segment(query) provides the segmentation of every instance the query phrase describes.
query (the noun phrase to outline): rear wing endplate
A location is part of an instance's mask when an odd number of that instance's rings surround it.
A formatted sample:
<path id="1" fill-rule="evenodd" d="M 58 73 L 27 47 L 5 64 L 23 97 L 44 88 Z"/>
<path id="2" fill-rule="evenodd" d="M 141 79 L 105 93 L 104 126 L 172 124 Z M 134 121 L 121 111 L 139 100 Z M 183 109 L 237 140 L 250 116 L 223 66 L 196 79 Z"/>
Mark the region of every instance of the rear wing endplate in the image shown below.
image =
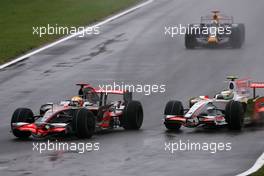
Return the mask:
<path id="1" fill-rule="evenodd" d="M 264 82 L 250 82 L 250 88 L 253 88 L 253 98 L 256 98 L 256 89 L 259 88 L 264 88 Z"/>

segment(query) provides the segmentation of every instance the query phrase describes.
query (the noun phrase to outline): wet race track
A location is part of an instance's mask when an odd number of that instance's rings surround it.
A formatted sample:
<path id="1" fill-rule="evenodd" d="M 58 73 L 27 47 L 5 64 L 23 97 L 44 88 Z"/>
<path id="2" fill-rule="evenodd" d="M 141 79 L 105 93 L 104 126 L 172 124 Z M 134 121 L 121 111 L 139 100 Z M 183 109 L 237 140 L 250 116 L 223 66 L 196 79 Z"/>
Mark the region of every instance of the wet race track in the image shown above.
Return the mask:
<path id="1" fill-rule="evenodd" d="M 202 176 L 206 175 L 223 176 L 235 175 L 244 171 L 251 167 L 262 152 L 264 147 L 264 127 L 245 127 L 242 132 L 231 132 L 225 128 L 215 129 L 207 129 L 201 128 L 193 129 L 183 128 L 178 132 L 167 132 L 162 123 L 163 111 L 167 100 L 176 99 L 183 101 L 186 105 L 189 97 L 208 94 L 213 95 L 225 87 L 224 80 L 227 75 L 234 74 L 243 77 L 250 77 L 256 80 L 263 80 L 264 53 L 263 48 L 264 37 L 262 33 L 264 27 L 263 14 L 264 2 L 245 0 L 222 1 L 210 0 L 156 0 L 151 4 L 100 27 L 101 34 L 97 36 L 90 36 L 83 38 L 74 38 L 48 49 L 12 66 L 0 71 L 0 108 L 0 175 L 79 175 L 107 176 L 158 175 L 173 175 L 186 176 L 193 175 Z M 100 150 L 80 154 L 76 152 L 46 152 L 41 154 L 36 151 L 32 151 L 32 140 L 26 141 L 16 140 L 10 132 L 10 119 L 13 112 L 17 107 L 31 107 L 36 113 L 41 104 L 48 102 L 55 102 L 75 95 L 78 89 L 74 84 L 80 81 L 86 81 L 93 85 L 97 85 L 118 82 L 126 82 L 132 84 L 166 84 L 166 93 L 155 93 L 147 96 L 142 93 L 135 94 L 134 98 L 142 102 L 144 109 L 144 122 L 141 131 L 130 131 L 118 130 L 97 134 L 88 140 L 68 139 L 62 140 L 68 142 L 91 142 L 100 143 Z M 164 27 L 169 26 L 199 22 L 200 16 L 206 14 L 215 8 L 234 16 L 236 22 L 246 23 L 246 41 L 242 49 L 208 49 L 186 50 L 184 46 L 184 36 L 178 36 L 174 38 L 164 35 Z M 232 149 L 228 151 L 218 151 L 214 153 L 209 151 L 165 151 L 165 142 L 184 142 L 215 143 L 231 143 Z"/>

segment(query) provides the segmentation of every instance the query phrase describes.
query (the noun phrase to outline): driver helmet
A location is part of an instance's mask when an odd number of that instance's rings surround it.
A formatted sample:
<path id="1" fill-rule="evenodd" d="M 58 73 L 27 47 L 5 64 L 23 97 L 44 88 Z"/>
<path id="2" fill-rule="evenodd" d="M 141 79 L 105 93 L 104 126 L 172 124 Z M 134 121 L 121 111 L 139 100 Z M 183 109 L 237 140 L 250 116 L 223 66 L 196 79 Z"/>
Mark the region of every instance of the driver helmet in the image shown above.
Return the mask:
<path id="1" fill-rule="evenodd" d="M 214 23 L 219 23 L 219 17 L 216 13 L 215 15 L 214 13 L 213 18 Z"/>
<path id="2" fill-rule="evenodd" d="M 230 90 L 226 91 L 222 91 L 221 94 L 223 95 L 224 99 L 232 99 L 234 97 L 234 93 Z"/>
<path id="3" fill-rule="evenodd" d="M 79 96 L 74 96 L 73 98 L 72 96 L 71 103 L 73 106 L 78 106 L 79 107 L 83 106 L 84 100 Z"/>

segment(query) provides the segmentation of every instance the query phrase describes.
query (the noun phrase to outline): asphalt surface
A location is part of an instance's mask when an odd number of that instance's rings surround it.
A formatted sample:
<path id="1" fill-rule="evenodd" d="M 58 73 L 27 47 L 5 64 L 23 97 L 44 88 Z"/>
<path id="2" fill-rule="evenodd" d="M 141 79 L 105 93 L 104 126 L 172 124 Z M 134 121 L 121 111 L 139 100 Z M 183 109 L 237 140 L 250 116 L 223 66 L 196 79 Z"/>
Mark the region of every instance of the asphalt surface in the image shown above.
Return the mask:
<path id="1" fill-rule="evenodd" d="M 98 176 L 125 175 L 171 175 L 188 176 L 192 175 L 201 176 L 207 175 L 222 176 L 235 175 L 249 169 L 264 149 L 264 127 L 247 127 L 241 132 L 231 132 L 226 129 L 190 129 L 184 128 L 179 132 L 167 132 L 162 123 L 162 114 L 166 102 L 171 99 L 182 100 L 185 104 L 188 97 L 207 94 L 212 95 L 224 88 L 224 80 L 227 75 L 234 74 L 243 77 L 249 77 L 255 80 L 263 80 L 264 69 L 263 30 L 264 26 L 263 15 L 264 2 L 260 1 L 240 0 L 224 0 L 220 1 L 212 0 L 157 0 L 149 5 L 103 26 L 99 36 L 72 39 L 33 56 L 22 62 L 0 71 L 0 175 L 88 175 Z M 92 84 L 96 85 L 122 81 L 133 84 L 166 84 L 166 93 L 158 93 L 147 96 L 141 93 L 135 94 L 135 98 L 143 102 L 145 118 L 141 131 L 126 131 L 120 130 L 95 135 L 92 139 L 82 141 L 74 139 L 66 139 L 65 142 L 100 142 L 100 150 L 79 154 L 75 152 L 49 152 L 42 154 L 32 150 L 32 141 L 18 141 L 10 133 L 10 119 L 13 112 L 17 107 L 31 107 L 36 113 L 41 104 L 69 98 L 77 93 L 77 88 L 73 85 L 80 81 L 86 81 Z M 164 35 L 164 27 L 195 22 L 199 22 L 200 16 L 207 13 L 213 9 L 218 9 L 229 15 L 233 15 L 236 21 L 246 23 L 246 42 L 242 49 L 207 49 L 185 50 L 183 36 L 179 36 L 173 39 Z M 179 142 L 180 140 L 203 143 L 221 142 L 232 143 L 232 151 L 219 151 L 213 154 L 207 151 L 178 151 L 172 154 L 164 150 L 164 142 Z"/>

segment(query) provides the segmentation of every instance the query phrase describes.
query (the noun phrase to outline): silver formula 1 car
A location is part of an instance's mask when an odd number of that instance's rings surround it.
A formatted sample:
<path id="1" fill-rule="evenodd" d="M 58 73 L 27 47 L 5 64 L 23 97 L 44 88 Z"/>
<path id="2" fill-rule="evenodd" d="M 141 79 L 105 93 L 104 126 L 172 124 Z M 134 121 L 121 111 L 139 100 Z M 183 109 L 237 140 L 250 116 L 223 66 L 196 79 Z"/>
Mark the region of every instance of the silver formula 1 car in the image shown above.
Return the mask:
<path id="1" fill-rule="evenodd" d="M 164 124 L 168 130 L 175 130 L 179 129 L 182 125 L 186 127 L 196 127 L 201 125 L 206 126 L 216 126 L 227 125 L 229 129 L 236 130 L 240 130 L 243 126 L 244 123 L 253 123 L 264 122 L 264 97 L 256 96 L 256 88 L 264 88 L 264 83 L 260 82 L 252 82 L 245 79 L 238 80 L 234 77 L 228 77 L 229 81 L 229 85 L 228 90 L 223 91 L 212 98 L 205 96 L 194 97 L 189 100 L 189 108 L 184 110 L 182 103 L 179 101 L 169 101 L 166 105 L 164 112 Z M 253 97 L 250 97 L 249 88 L 253 88 Z"/>

